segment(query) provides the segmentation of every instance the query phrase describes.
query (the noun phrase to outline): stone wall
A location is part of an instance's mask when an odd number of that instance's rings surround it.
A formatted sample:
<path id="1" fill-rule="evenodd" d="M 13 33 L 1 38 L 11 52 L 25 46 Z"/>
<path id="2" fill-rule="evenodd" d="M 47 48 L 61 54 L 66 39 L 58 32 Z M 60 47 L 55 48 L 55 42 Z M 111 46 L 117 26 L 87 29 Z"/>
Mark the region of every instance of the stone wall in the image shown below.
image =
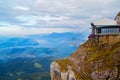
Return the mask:
<path id="1" fill-rule="evenodd" d="M 116 43 L 120 41 L 120 35 L 103 35 L 99 36 L 99 43 L 112 45 L 112 44 Z"/>

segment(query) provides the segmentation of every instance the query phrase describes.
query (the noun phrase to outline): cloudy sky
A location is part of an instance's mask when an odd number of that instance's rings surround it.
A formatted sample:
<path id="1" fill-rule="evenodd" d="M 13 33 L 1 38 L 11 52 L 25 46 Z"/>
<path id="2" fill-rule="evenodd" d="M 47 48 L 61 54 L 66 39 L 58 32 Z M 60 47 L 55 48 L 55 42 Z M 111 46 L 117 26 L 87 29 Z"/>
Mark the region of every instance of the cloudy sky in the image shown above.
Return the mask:
<path id="1" fill-rule="evenodd" d="M 0 0 L 0 35 L 20 35 L 37 34 L 42 33 L 61 32 L 80 32 L 89 28 L 90 28 L 90 26 L 89 24 L 94 21 L 104 17 L 112 19 L 114 19 L 115 15 L 120 11 L 120 0 Z"/>

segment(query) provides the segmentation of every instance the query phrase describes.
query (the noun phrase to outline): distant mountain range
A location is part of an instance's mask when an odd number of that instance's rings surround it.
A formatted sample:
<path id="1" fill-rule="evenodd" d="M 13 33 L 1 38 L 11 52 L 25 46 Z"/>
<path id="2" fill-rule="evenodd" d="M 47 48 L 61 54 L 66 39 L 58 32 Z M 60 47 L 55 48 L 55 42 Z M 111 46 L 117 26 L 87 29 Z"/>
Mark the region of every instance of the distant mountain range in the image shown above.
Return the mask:
<path id="1" fill-rule="evenodd" d="M 86 34 L 82 35 L 78 33 L 53 33 L 49 34 L 42 34 L 30 35 L 23 37 L 0 37 L 0 59 L 6 59 L 22 57 L 37 57 L 41 56 L 42 57 L 47 56 L 64 57 L 68 56 L 70 54 L 76 50 L 81 43 L 85 42 L 86 38 Z"/>
<path id="2" fill-rule="evenodd" d="M 36 46 L 40 44 L 35 41 L 35 40 L 27 38 L 9 38 L 5 40 L 0 42 L 0 48 L 7 48 L 12 47 L 16 47 L 19 46 L 17 47 L 30 46 Z"/>

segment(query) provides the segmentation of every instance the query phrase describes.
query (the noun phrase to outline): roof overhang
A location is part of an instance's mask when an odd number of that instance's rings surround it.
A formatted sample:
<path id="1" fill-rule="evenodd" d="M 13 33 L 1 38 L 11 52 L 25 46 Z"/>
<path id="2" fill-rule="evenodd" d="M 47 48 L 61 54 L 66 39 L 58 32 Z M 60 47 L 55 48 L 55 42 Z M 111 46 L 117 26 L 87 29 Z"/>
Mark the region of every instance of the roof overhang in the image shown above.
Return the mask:
<path id="1" fill-rule="evenodd" d="M 95 27 L 98 29 L 105 28 L 120 28 L 120 25 L 100 25 Z"/>

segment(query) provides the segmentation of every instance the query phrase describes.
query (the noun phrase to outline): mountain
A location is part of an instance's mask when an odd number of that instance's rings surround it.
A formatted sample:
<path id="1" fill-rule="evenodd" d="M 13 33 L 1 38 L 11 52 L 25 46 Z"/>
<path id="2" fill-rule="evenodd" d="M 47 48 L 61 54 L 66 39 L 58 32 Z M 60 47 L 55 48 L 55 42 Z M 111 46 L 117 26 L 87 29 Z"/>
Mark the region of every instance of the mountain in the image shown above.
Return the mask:
<path id="1" fill-rule="evenodd" d="M 120 35 L 116 36 L 112 35 L 106 36 L 107 35 L 102 35 L 101 37 L 100 35 L 98 39 L 93 38 L 89 38 L 88 41 L 83 44 L 72 54 L 68 57 L 64 59 L 53 61 L 55 62 L 52 62 L 50 67 L 51 69 L 51 79 L 54 80 L 119 80 L 120 78 Z"/>
<path id="2" fill-rule="evenodd" d="M 9 39 L 4 40 L 6 39 L 2 40 L 4 39 L 0 39 L 1 43 L 0 41 L 0 48 L 6 48 L 11 47 L 24 46 L 36 46 L 40 44 L 38 43 L 34 40 L 27 38 L 7 38 Z"/>
<path id="3" fill-rule="evenodd" d="M 48 47 L 48 46 L 51 47 L 56 47 L 56 45 L 59 45 L 64 43 L 65 42 L 73 42 L 73 41 L 77 43 L 78 44 L 82 42 L 85 42 L 87 34 L 73 33 L 65 32 L 67 33 L 58 33 L 44 34 L 40 35 L 40 34 L 33 35 L 29 35 L 30 38 L 34 39 L 40 43 L 43 48 L 43 46 Z M 80 37 L 77 37 L 78 36 Z"/>
<path id="4" fill-rule="evenodd" d="M 84 37 L 87 35 L 81 35 L 78 33 L 52 33 L 50 34 L 43 34 L 29 35 L 22 37 L 0 37 L 0 60 L 8 59 L 12 59 L 20 57 L 30 57 L 28 58 L 39 57 L 51 56 L 58 57 L 65 57 L 69 55 L 77 49 L 79 45 L 85 41 L 87 39 L 82 37 Z M 77 35 L 80 35 L 78 38 Z"/>
<path id="5" fill-rule="evenodd" d="M 76 50 L 81 43 L 85 42 L 86 38 L 86 35 L 82 35 L 78 33 L 52 33 L 50 34 L 44 34 L 28 35 L 23 37 L 19 36 L 15 37 L 0 37 L 0 80 L 51 80 L 50 77 L 50 67 L 49 67 L 52 61 L 54 60 L 63 58 L 69 55 Z M 79 34 L 79 38 L 78 36 Z"/>
<path id="6" fill-rule="evenodd" d="M 86 41 L 87 34 L 75 33 L 71 33 L 67 32 L 65 33 L 53 33 L 49 34 L 37 35 L 29 35 L 30 38 L 34 39 L 39 43 L 41 47 L 48 47 L 53 49 L 54 51 L 53 55 L 56 56 L 65 57 L 69 55 L 76 50 L 79 46 L 81 44 Z"/>

